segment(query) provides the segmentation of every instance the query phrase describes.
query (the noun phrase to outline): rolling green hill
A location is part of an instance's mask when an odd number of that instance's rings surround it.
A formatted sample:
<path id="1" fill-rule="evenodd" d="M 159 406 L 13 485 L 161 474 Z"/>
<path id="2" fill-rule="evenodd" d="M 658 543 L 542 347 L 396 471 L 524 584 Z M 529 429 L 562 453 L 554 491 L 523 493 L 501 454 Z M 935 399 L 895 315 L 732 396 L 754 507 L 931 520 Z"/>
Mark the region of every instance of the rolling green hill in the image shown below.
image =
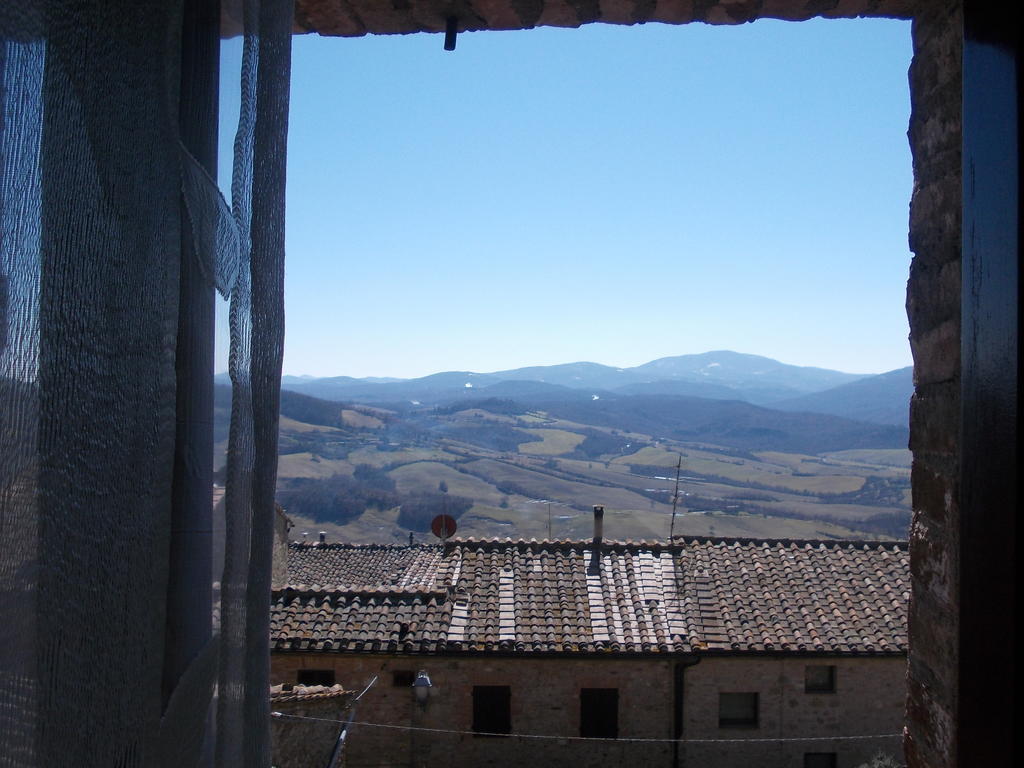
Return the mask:
<path id="1" fill-rule="evenodd" d="M 669 533 L 677 461 L 682 458 L 675 532 L 688 534 L 810 538 L 905 537 L 909 518 L 909 453 L 900 447 L 899 430 L 826 416 L 778 413 L 746 404 L 660 396 L 619 397 L 607 403 L 574 397 L 542 409 L 511 399 L 478 399 L 431 408 L 400 404 L 390 408 L 325 401 L 292 393 L 282 397 L 278 499 L 297 523 L 296 538 L 322 530 L 332 539 L 362 542 L 407 541 L 411 529 L 420 540 L 426 539 L 430 519 L 441 511 L 457 517 L 461 536 L 584 537 L 590 534 L 592 504 L 605 505 L 607 537 L 664 539 Z M 218 391 L 218 421 L 226 417 L 225 391 Z"/>

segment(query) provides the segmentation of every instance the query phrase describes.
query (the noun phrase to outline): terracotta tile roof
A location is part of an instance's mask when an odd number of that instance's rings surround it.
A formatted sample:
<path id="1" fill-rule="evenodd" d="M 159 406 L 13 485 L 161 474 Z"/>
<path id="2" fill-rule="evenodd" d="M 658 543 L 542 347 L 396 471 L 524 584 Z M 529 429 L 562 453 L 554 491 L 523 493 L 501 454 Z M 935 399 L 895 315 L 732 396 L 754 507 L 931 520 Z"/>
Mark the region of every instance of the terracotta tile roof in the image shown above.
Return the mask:
<path id="1" fill-rule="evenodd" d="M 597 569 L 590 541 L 452 540 L 443 546 L 292 545 L 289 563 L 294 579 L 334 581 L 336 588 L 294 587 L 275 591 L 272 609 L 272 647 L 276 650 L 372 651 L 422 653 L 504 652 L 509 653 L 808 652 L 830 653 L 904 653 L 907 647 L 908 557 L 906 543 L 693 538 L 673 542 L 603 542 Z M 344 584 L 343 574 L 354 574 L 352 583 Z"/>
<path id="2" fill-rule="evenodd" d="M 347 690 L 340 684 L 329 686 L 315 685 L 311 686 L 281 684 L 270 687 L 270 697 L 273 704 L 288 702 L 322 700 L 354 696 L 356 692 Z"/>
<path id="3" fill-rule="evenodd" d="M 288 585 L 348 589 L 365 587 L 382 588 L 432 588 L 438 575 L 438 566 L 443 554 L 441 545 L 357 545 L 333 543 L 296 543 L 289 546 L 288 561 Z"/>
<path id="4" fill-rule="evenodd" d="M 367 590 L 359 591 L 288 589 L 274 591 L 271 609 L 271 647 L 275 650 L 306 651 L 382 651 L 415 653 L 441 650 L 450 618 L 450 606 L 443 593 Z"/>

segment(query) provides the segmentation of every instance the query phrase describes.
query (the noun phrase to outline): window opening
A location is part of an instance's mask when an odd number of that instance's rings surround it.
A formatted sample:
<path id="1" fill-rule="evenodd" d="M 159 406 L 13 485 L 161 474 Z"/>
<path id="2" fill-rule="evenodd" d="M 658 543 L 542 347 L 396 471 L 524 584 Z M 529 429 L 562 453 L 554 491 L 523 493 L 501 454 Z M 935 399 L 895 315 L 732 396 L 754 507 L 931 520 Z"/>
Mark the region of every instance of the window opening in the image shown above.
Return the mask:
<path id="1" fill-rule="evenodd" d="M 297 671 L 297 683 L 301 685 L 314 685 L 333 686 L 336 681 L 335 671 L 324 669 L 303 669 Z"/>
<path id="2" fill-rule="evenodd" d="M 804 753 L 803 768 L 837 768 L 837 753 L 831 752 L 827 753 Z"/>
<path id="3" fill-rule="evenodd" d="M 472 730 L 479 734 L 507 734 L 511 732 L 511 691 L 510 686 L 474 686 L 472 690 L 473 708 Z"/>
<path id="4" fill-rule="evenodd" d="M 758 727 L 759 694 L 755 692 L 731 692 L 719 694 L 719 727 Z"/>
<path id="5" fill-rule="evenodd" d="M 832 665 L 808 665 L 805 669 L 805 693 L 836 693 L 836 667 Z"/>
<path id="6" fill-rule="evenodd" d="M 409 687 L 413 685 L 415 678 L 415 674 L 413 670 L 396 670 L 392 672 L 392 687 Z"/>
<path id="7" fill-rule="evenodd" d="M 619 692 L 617 688 L 585 688 L 580 690 L 580 736 L 587 738 L 599 738 L 614 739 L 618 738 L 618 724 Z"/>
<path id="8" fill-rule="evenodd" d="M 679 109 L 725 110 L 688 125 L 690 144 L 703 146 L 722 132 L 701 127 L 728 123 L 732 100 L 672 85 L 637 89 L 634 78 L 623 78 L 625 91 L 645 106 L 637 115 L 658 137 L 637 143 L 613 93 L 587 90 L 570 76 L 549 84 L 586 108 L 565 115 L 581 122 L 575 134 L 559 129 L 539 111 L 500 138 L 471 121 L 490 121 L 482 107 L 445 116 L 401 137 L 399 152 L 382 126 L 402 124 L 402 110 L 427 115 L 433 109 L 412 79 L 391 84 L 410 93 L 384 99 L 393 89 L 346 77 L 323 94 L 317 68 L 345 60 L 352 48 L 313 36 L 294 39 L 294 89 L 302 104 L 316 103 L 316 117 L 296 108 L 290 124 L 305 137 L 291 146 L 289 161 L 295 195 L 289 213 L 289 328 L 282 409 L 278 500 L 297 524 L 349 542 L 431 540 L 430 522 L 445 513 L 468 535 L 573 538 L 587 536 L 585 510 L 611 481 L 630 518 L 621 538 L 664 538 L 675 499 L 681 512 L 676 533 L 778 537 L 905 535 L 909 518 L 909 460 L 904 433 L 888 435 L 863 455 L 845 457 L 842 472 L 824 454 L 861 445 L 858 436 L 807 430 L 792 438 L 782 458 L 750 455 L 780 448 L 748 435 L 715 454 L 676 437 L 658 421 L 646 428 L 601 392 L 624 390 L 615 399 L 689 397 L 747 401 L 787 423 L 793 400 L 860 380 L 852 373 L 791 388 L 723 377 L 734 361 L 701 350 L 732 347 L 794 364 L 774 312 L 756 311 L 750 336 L 653 344 L 665 335 L 621 331 L 652 311 L 642 305 L 621 313 L 587 313 L 577 298 L 603 290 L 658 293 L 658 283 L 700 286 L 676 315 L 688 327 L 710 327 L 798 282 L 789 270 L 797 253 L 818 252 L 817 234 L 798 248 L 792 239 L 806 230 L 792 222 L 819 221 L 825 231 L 900 232 L 897 255 L 881 262 L 902 278 L 873 284 L 898 287 L 899 299 L 888 302 L 902 325 L 890 336 L 905 348 L 903 233 L 911 163 L 885 189 L 899 200 L 896 223 L 864 225 L 852 206 L 868 194 L 844 193 L 900 164 L 819 171 L 818 162 L 851 156 L 850 151 L 798 147 L 791 158 L 788 141 L 771 152 L 734 153 L 716 143 L 702 156 L 744 160 L 728 170 L 673 149 Z M 827 93 L 845 93 L 840 112 L 826 105 L 807 127 L 775 100 L 756 105 L 778 135 L 836 136 L 864 111 L 865 89 L 837 87 L 830 78 Z M 367 38 L 361 45 L 369 73 L 397 57 L 429 80 L 453 59 L 416 53 L 413 38 L 391 49 L 392 41 Z M 434 204 L 457 211 L 473 226 L 431 269 L 421 272 L 432 237 L 417 236 L 445 217 L 431 211 Z M 677 40 L 692 35 L 694 45 L 715 45 L 693 26 L 661 31 L 650 25 L 620 37 L 623 45 L 646 35 L 661 67 L 680 66 Z M 893 43 L 908 27 L 889 21 L 865 21 L 842 43 L 854 54 L 862 29 L 873 26 L 872 51 L 881 33 L 904 89 L 906 66 Z M 782 50 L 809 25 L 749 25 L 751 51 Z M 437 143 L 455 136 L 490 137 L 472 152 L 490 162 L 432 164 L 451 153 Z M 334 259 L 334 211 L 341 209 L 366 225 L 346 236 L 344 260 Z M 458 64 L 466 92 L 497 93 L 524 78 L 495 65 L 505 84 L 480 82 Z M 664 355 L 707 356 L 680 362 L 679 378 L 633 371 Z M 565 189 L 596 196 L 580 206 L 590 226 L 579 228 L 558 203 Z M 728 505 L 702 492 L 695 474 L 707 474 L 736 489 Z M 877 373 L 910 360 L 905 356 L 827 365 Z M 573 50 L 588 36 L 603 44 L 617 31 L 594 25 L 564 35 Z M 373 120 L 352 120 L 333 106 L 371 97 Z M 884 143 L 886 156 L 907 152 L 904 117 Z M 702 211 L 687 224 L 644 234 L 644 227 L 672 220 L 678 210 Z M 665 477 L 680 451 L 688 455 L 678 493 Z M 556 338 L 584 316 L 586 332 L 568 349 Z M 591 369 L 532 370 L 583 358 L 602 364 Z M 337 149 L 338 136 L 323 127 L 345 125 L 343 145 L 367 148 L 356 157 Z M 754 178 L 708 194 L 706 178 Z M 782 184 L 801 201 L 760 204 Z M 720 315 L 702 303 L 723 290 L 731 311 Z M 498 311 L 487 289 L 503 284 L 512 302 Z M 837 243 L 836 252 L 882 253 L 886 247 Z M 741 259 L 768 247 L 791 258 L 756 259 L 749 267 Z M 549 179 L 523 195 L 524 168 Z M 905 427 L 908 393 L 901 389 L 892 399 Z M 524 37 L 541 45 L 563 33 L 540 29 Z M 806 300 L 857 293 L 826 290 L 831 275 Z M 388 223 L 391 205 L 413 219 L 399 228 Z M 863 142 L 880 143 L 878 127 L 865 120 Z M 610 162 L 594 163 L 588 147 L 607 146 Z M 388 280 L 376 271 L 378 250 L 390 259 Z M 719 256 L 737 259 L 732 270 L 709 269 Z M 899 370 L 893 390 L 912 386 L 910 371 Z M 746 231 L 783 233 L 780 246 Z M 634 340 L 619 350 L 602 342 L 615 336 Z M 433 158 L 425 165 L 400 161 L 407 155 Z M 611 409 L 593 424 L 582 418 L 599 409 Z M 737 212 L 764 219 L 738 226 Z M 475 48 L 473 55 L 494 56 L 492 44 Z M 496 249 L 484 270 L 480 247 Z M 551 486 L 552 472 L 576 484 Z M 230 158 L 231 131 L 220 155 Z M 832 393 L 819 407 L 835 409 Z M 334 329 L 369 329 L 347 336 Z M 837 196 L 818 210 L 824 194 Z M 782 309 L 804 305 L 797 297 Z M 832 305 L 820 317 L 841 313 Z"/>

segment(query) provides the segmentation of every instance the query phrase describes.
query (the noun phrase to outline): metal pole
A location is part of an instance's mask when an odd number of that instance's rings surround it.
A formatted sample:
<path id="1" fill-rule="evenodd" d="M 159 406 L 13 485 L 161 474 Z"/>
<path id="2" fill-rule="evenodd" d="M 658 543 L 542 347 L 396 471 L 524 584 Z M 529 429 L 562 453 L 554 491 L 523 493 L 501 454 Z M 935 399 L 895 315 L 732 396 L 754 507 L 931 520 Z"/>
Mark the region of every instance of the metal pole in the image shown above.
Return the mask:
<path id="1" fill-rule="evenodd" d="M 677 465 L 677 471 L 675 481 L 675 487 L 673 497 L 673 501 L 672 514 L 670 524 L 669 544 L 673 540 L 674 534 L 674 523 L 675 523 L 679 491 L 679 484 L 681 468 L 681 462 L 682 458 L 680 453 Z"/>
<path id="2" fill-rule="evenodd" d="M 350 725 L 354 718 L 356 710 L 356 706 L 362 697 L 377 681 L 378 677 L 375 675 L 362 691 L 353 700 L 350 706 L 348 717 L 343 725 L 336 741 L 326 768 L 336 768 L 339 759 L 344 749 Z"/>

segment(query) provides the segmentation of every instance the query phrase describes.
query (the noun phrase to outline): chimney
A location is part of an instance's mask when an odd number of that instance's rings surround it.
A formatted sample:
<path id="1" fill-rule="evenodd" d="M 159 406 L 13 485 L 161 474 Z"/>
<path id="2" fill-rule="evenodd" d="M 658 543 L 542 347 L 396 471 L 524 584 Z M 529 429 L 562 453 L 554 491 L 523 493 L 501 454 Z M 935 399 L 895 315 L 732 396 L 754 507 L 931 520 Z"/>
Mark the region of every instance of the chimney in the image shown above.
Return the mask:
<path id="1" fill-rule="evenodd" d="M 588 573 L 594 575 L 600 573 L 602 543 L 603 537 L 603 524 L 604 508 L 600 505 L 593 505 L 594 523 L 594 531 L 591 560 L 588 569 Z"/>
<path id="2" fill-rule="evenodd" d="M 284 585 L 287 581 L 287 566 L 289 547 L 288 539 L 290 530 L 294 525 L 280 505 L 275 504 L 274 540 L 272 562 L 272 585 Z"/>
<path id="3" fill-rule="evenodd" d="M 319 534 L 319 543 L 323 545 L 326 541 L 326 532 L 324 531 L 320 531 Z"/>
<path id="4" fill-rule="evenodd" d="M 412 531 L 410 531 L 409 534 L 409 545 L 410 547 L 414 545 L 414 535 Z"/>

